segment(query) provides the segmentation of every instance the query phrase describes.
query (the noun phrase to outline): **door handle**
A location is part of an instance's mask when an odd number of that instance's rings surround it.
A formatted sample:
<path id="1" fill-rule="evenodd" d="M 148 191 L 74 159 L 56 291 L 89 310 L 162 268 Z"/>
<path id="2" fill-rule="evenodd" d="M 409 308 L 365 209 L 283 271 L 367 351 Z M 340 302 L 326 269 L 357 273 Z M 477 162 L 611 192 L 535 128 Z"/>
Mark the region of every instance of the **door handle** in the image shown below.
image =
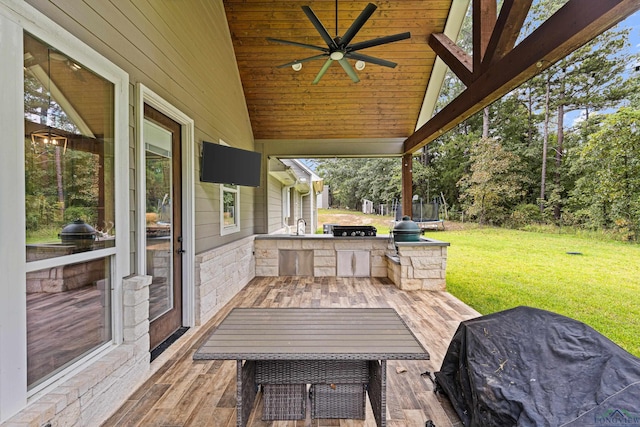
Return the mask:
<path id="1" fill-rule="evenodd" d="M 182 248 L 183 238 L 182 236 L 178 236 L 176 240 L 180 243 L 180 248 L 176 250 L 176 254 L 181 255 L 187 252 Z"/>

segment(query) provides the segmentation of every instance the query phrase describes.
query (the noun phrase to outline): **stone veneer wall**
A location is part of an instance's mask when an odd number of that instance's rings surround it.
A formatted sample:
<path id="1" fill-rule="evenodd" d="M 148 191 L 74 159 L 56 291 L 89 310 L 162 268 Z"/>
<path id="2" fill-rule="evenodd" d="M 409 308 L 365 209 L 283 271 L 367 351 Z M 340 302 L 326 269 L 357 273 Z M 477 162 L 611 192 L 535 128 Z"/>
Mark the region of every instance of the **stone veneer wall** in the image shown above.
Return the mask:
<path id="1" fill-rule="evenodd" d="M 59 266 L 32 272 L 26 273 L 26 280 L 27 294 L 34 293 L 57 293 L 81 288 L 91 283 L 99 281 L 104 277 L 105 262 L 103 258 L 95 260 L 74 264 Z"/>
<path id="2" fill-rule="evenodd" d="M 279 250 L 314 250 L 314 277 L 336 277 L 336 250 L 368 250 L 371 254 L 371 277 L 387 277 L 387 265 L 386 254 L 388 243 L 388 239 L 370 239 L 364 238 L 344 239 L 303 237 L 299 238 L 256 238 L 255 243 L 255 276 L 275 277 L 279 274 Z"/>
<path id="3" fill-rule="evenodd" d="M 446 280 L 445 276 L 446 272 L 447 246 L 431 246 L 404 244 L 398 244 L 398 252 L 397 256 L 389 257 L 388 262 L 388 276 L 400 289 L 409 291 L 414 290 L 419 290 L 442 291 L 446 290 Z"/>
<path id="4" fill-rule="evenodd" d="M 149 286 L 151 282 L 151 276 L 135 276 L 123 279 L 124 303 L 124 343 L 108 351 L 84 368 L 75 373 L 56 387 L 32 398 L 32 402 L 22 411 L 3 423 L 3 427 L 47 426 L 62 426 L 75 427 L 99 425 L 123 403 L 131 393 L 145 381 L 150 375 L 149 330 Z"/>
<path id="5" fill-rule="evenodd" d="M 256 265 L 253 253 L 254 249 L 254 235 L 232 243 L 197 254 L 195 258 L 195 309 L 196 325 L 204 324 L 218 312 L 225 304 L 256 276 Z"/>

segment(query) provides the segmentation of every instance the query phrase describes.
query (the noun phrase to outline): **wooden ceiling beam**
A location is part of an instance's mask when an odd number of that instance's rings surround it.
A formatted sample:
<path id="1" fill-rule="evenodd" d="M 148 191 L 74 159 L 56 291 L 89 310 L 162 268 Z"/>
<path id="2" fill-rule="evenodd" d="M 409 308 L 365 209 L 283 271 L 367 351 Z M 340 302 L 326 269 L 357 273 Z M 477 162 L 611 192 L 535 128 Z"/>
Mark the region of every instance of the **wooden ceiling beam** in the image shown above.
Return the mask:
<path id="1" fill-rule="evenodd" d="M 473 78 L 472 59 L 467 53 L 448 37 L 442 33 L 432 34 L 429 38 L 429 45 L 435 52 L 467 87 L 471 84 Z"/>
<path id="2" fill-rule="evenodd" d="M 640 0 L 569 0 L 565 5 L 504 56 L 490 64 L 466 90 L 406 139 L 403 152 L 408 153 L 414 152 L 504 95 L 535 75 L 608 29 L 640 8 Z"/>
<path id="3" fill-rule="evenodd" d="M 483 57 L 482 68 L 484 70 L 492 63 L 500 59 L 514 47 L 521 30 L 531 6 L 533 0 L 505 0 L 502 6 L 495 26 Z"/>
<path id="4" fill-rule="evenodd" d="M 495 27 L 497 12 L 497 4 L 496 0 L 473 0 L 472 8 L 473 38 L 473 70 L 476 77 L 480 69 L 490 39 Z"/>
<path id="5" fill-rule="evenodd" d="M 502 57 L 513 48 L 533 0 L 524 0 L 516 4 L 515 0 L 505 0 L 500 12 L 500 17 L 496 21 L 496 0 L 474 0 L 473 7 L 473 55 L 468 54 L 452 40 L 442 33 L 431 34 L 429 38 L 429 45 L 434 51 L 467 87 L 486 69 L 487 65 Z"/>
<path id="6" fill-rule="evenodd" d="M 300 158 L 345 157 L 388 157 L 397 156 L 402 148 L 403 138 L 366 138 L 360 137 L 348 138 L 340 137 L 332 138 L 320 132 L 321 137 L 304 136 L 299 139 L 279 139 L 277 135 L 270 135 L 266 139 L 256 138 L 255 142 L 263 145 L 263 154 L 269 156 Z"/>

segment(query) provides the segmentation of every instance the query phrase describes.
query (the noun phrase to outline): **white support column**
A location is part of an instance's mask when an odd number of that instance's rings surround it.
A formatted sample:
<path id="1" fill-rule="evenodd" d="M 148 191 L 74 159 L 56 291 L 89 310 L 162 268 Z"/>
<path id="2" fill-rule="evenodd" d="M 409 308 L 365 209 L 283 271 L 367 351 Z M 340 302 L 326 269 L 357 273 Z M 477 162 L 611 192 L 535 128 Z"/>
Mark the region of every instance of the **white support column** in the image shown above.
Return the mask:
<path id="1" fill-rule="evenodd" d="M 25 250 L 24 181 L 24 133 L 23 66 L 23 28 L 4 14 L 7 10 L 0 6 L 0 82 L 2 82 L 2 97 L 0 97 L 0 121 L 2 154 L 0 156 L 0 204 L 2 211 L 0 218 L 0 270 L 2 277 L 0 284 L 0 422 L 6 420 L 24 407 L 27 399 L 26 328 Z"/>

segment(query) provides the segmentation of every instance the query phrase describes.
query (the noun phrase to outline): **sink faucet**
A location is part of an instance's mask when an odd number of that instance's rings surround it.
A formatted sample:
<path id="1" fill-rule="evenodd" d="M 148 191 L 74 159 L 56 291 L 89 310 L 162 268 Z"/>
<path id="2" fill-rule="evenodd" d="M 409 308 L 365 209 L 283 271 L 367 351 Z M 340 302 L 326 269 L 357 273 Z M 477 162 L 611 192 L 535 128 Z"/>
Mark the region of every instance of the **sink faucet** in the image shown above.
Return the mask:
<path id="1" fill-rule="evenodd" d="M 300 218 L 297 220 L 296 231 L 296 235 L 305 234 L 306 222 L 304 218 Z"/>

